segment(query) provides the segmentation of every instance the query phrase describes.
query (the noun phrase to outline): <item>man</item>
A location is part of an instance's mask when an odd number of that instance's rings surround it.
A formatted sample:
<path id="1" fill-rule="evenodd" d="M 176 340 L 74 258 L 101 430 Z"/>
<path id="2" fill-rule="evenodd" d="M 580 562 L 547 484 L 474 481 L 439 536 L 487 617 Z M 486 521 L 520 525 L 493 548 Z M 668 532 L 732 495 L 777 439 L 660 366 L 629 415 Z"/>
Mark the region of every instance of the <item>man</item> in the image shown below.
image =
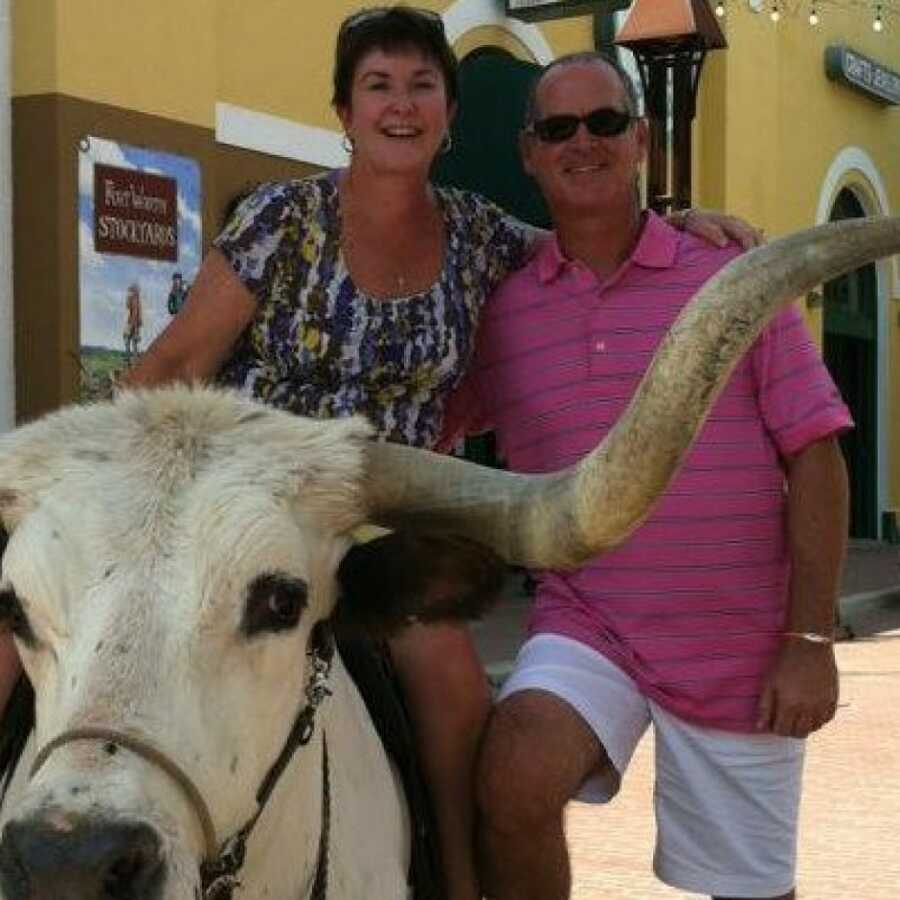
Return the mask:
<path id="1" fill-rule="evenodd" d="M 181 273 L 177 271 L 173 273 L 171 286 L 167 301 L 167 310 L 171 316 L 176 316 L 183 306 L 187 297 L 188 289 L 183 283 L 183 277 Z"/>
<path id="2" fill-rule="evenodd" d="M 576 572 L 541 571 L 529 636 L 488 727 L 478 776 L 486 895 L 495 900 L 560 900 L 570 895 L 570 871 L 562 823 L 564 806 L 575 797 L 604 803 L 615 794 L 636 744 L 652 723 L 656 741 L 656 874 L 675 888 L 722 898 L 792 898 L 804 738 L 834 716 L 838 689 L 831 631 L 847 525 L 846 471 L 834 435 L 853 424 L 797 312 L 780 315 L 739 364 L 677 479 L 646 523 L 620 548 Z M 555 61 L 537 81 L 522 139 L 523 162 L 548 201 L 557 230 L 527 266 L 503 285 L 486 310 L 471 376 L 448 411 L 448 431 L 466 419 L 494 424 L 501 452 L 512 470 L 547 471 L 572 463 L 592 449 L 624 409 L 663 334 L 692 294 L 739 251 L 735 247 L 715 248 L 672 228 L 639 206 L 637 185 L 648 137 L 627 75 L 594 53 Z"/>
<path id="3" fill-rule="evenodd" d="M 140 347 L 142 323 L 142 307 L 138 283 L 132 283 L 128 288 L 126 294 L 126 319 L 123 334 L 126 361 L 129 365 L 132 360 L 139 353 Z"/>

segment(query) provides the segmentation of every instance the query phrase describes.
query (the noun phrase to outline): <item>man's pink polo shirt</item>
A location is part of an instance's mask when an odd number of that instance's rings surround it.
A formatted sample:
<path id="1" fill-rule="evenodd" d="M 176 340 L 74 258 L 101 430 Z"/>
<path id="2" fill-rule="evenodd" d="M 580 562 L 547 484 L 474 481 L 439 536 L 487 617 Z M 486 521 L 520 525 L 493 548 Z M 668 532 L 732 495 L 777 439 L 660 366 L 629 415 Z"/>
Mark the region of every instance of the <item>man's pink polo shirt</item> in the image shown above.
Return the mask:
<path id="1" fill-rule="evenodd" d="M 739 731 L 753 730 L 762 683 L 778 649 L 785 620 L 789 575 L 785 523 L 785 472 L 782 461 L 815 441 L 853 426 L 851 419 L 799 314 L 792 308 L 779 315 L 737 366 L 678 476 L 647 522 L 622 546 L 575 572 L 538 572 L 538 589 L 529 627 L 532 634 L 547 632 L 568 636 L 597 649 L 626 671 L 647 695 L 678 716 L 707 726 Z M 623 412 L 656 348 L 682 307 L 704 282 L 739 252 L 734 246 L 722 250 L 672 228 L 650 213 L 632 255 L 609 280 L 601 282 L 584 266 L 565 260 L 555 239 L 546 243 L 527 267 L 510 277 L 490 300 L 482 320 L 476 357 L 464 386 L 447 407 L 447 434 L 490 423 L 496 429 L 499 451 L 512 470 L 541 473 L 571 464 L 593 449 Z"/>

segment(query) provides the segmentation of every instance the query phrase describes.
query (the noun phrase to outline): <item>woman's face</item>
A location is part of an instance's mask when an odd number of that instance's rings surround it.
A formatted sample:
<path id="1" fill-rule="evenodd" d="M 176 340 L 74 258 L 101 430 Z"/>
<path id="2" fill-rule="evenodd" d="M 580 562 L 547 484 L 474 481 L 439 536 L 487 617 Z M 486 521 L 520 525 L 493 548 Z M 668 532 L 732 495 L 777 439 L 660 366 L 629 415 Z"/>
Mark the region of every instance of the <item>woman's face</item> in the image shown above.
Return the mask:
<path id="1" fill-rule="evenodd" d="M 448 108 L 445 83 L 439 65 L 414 49 L 391 53 L 375 49 L 360 59 L 354 74 L 350 105 L 337 110 L 344 129 L 354 144 L 354 159 L 380 170 L 395 172 L 427 170 L 438 152 L 449 128 L 453 110 Z"/>

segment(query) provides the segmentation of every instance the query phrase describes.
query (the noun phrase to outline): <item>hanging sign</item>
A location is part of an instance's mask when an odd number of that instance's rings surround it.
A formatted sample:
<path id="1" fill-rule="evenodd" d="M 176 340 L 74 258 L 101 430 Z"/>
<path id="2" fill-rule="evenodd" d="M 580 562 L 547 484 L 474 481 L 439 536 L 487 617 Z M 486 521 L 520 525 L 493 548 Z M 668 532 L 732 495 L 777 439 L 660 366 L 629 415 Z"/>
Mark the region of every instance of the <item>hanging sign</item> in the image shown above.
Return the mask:
<path id="1" fill-rule="evenodd" d="M 528 22 L 587 15 L 605 15 L 629 8 L 631 0 L 506 0 L 506 15 Z"/>
<path id="2" fill-rule="evenodd" d="M 888 105 L 900 105 L 900 73 L 894 71 L 859 52 L 842 45 L 835 45 L 826 48 L 825 61 L 826 74 L 831 79 L 844 84 L 868 96 L 877 102 Z"/>

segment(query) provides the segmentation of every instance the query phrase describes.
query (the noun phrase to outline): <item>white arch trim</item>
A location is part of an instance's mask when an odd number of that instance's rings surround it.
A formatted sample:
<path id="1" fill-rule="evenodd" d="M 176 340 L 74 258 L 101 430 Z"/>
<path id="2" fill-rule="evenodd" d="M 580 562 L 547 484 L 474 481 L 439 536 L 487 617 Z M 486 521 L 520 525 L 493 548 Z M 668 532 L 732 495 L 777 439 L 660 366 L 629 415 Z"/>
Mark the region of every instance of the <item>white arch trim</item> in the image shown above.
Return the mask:
<path id="1" fill-rule="evenodd" d="M 849 173 L 856 173 L 863 178 L 871 192 L 868 196 L 859 196 L 867 215 L 891 215 L 892 211 L 888 192 L 884 181 L 875 163 L 864 149 L 852 145 L 844 148 L 838 153 L 830 165 L 822 184 L 816 216 L 816 225 L 828 222 L 839 186 Z M 891 267 L 893 271 L 892 295 L 900 298 L 900 272 L 895 262 Z M 871 208 L 873 196 L 877 204 L 877 208 Z"/>
<path id="2" fill-rule="evenodd" d="M 453 44 L 470 31 L 478 27 L 493 26 L 509 32 L 528 49 L 538 64 L 545 65 L 555 59 L 555 54 L 541 31 L 536 25 L 528 24 L 502 14 L 497 0 L 456 0 L 443 13 L 445 29 L 449 42 Z"/>
<path id="3" fill-rule="evenodd" d="M 341 144 L 341 133 L 335 130 L 312 126 L 230 103 L 220 102 L 216 104 L 216 139 L 219 143 L 330 168 L 337 168 L 347 165 L 348 156 Z M 453 44 L 471 30 L 484 26 L 494 26 L 507 31 L 523 44 L 540 64 L 547 64 L 556 57 L 537 25 L 529 25 L 503 15 L 496 0 L 455 0 L 442 15 L 448 39 Z"/>
<path id="4" fill-rule="evenodd" d="M 888 307 L 891 297 L 900 297 L 900 281 L 896 262 L 886 260 L 876 263 L 878 315 L 876 368 L 877 372 L 876 475 L 877 533 L 881 534 L 883 513 L 890 510 L 889 499 L 889 438 L 887 425 L 890 416 L 888 335 L 892 320 Z M 891 211 L 888 193 L 877 167 L 869 155 L 860 147 L 848 146 L 839 152 L 830 166 L 822 185 L 816 217 L 817 225 L 829 221 L 832 209 L 840 188 L 846 187 L 854 193 L 867 215 L 889 215 Z"/>

